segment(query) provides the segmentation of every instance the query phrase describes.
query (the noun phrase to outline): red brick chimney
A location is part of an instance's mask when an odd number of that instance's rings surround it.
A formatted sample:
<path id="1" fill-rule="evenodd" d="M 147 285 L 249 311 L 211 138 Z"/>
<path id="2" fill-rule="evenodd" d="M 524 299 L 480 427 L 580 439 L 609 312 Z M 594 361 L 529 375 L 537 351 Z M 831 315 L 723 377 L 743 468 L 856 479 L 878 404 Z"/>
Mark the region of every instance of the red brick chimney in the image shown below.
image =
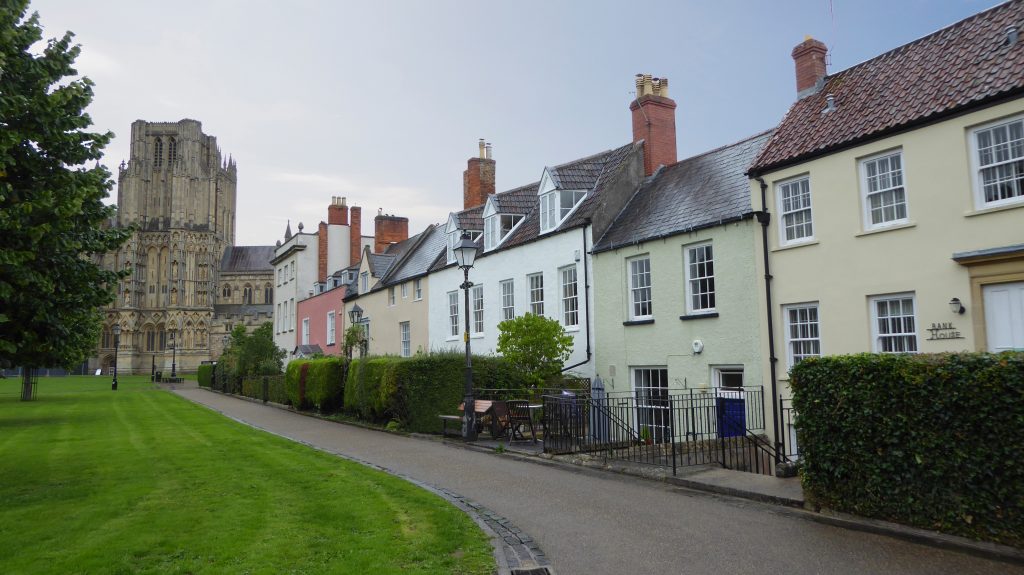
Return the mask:
<path id="1" fill-rule="evenodd" d="M 827 75 L 826 66 L 827 48 L 825 44 L 809 36 L 804 41 L 796 46 L 792 52 L 792 57 L 795 63 L 796 80 L 798 96 L 808 95 L 805 92 L 814 88 L 820 80 Z"/>
<path id="2" fill-rule="evenodd" d="M 328 223 L 321 221 L 318 228 L 318 270 L 317 281 L 322 283 L 326 282 L 328 271 Z"/>
<path id="3" fill-rule="evenodd" d="M 677 161 L 675 116 L 676 103 L 668 97 L 668 80 L 664 78 L 654 78 L 647 74 L 636 74 L 636 90 L 637 98 L 629 105 L 632 112 L 633 142 L 644 140 L 644 160 L 645 174 L 650 175 L 661 165 L 671 165 Z"/>
<path id="4" fill-rule="evenodd" d="M 491 145 L 480 138 L 479 143 L 479 157 L 469 158 L 467 168 L 464 172 L 464 209 L 468 209 L 485 203 L 488 196 L 494 194 L 496 189 L 495 170 L 495 162 L 491 157 Z"/>
<path id="5" fill-rule="evenodd" d="M 349 265 L 355 264 L 356 262 L 360 261 L 362 253 L 361 244 L 361 208 L 353 205 L 350 209 L 350 258 Z"/>
<path id="6" fill-rule="evenodd" d="M 385 215 L 381 210 L 375 218 L 375 240 L 374 253 L 383 253 L 386 248 L 391 244 L 403 241 L 408 238 L 408 218 L 391 215 Z"/>
<path id="7" fill-rule="evenodd" d="M 346 198 L 342 197 L 332 197 L 332 202 L 328 208 L 328 218 L 327 223 L 331 225 L 348 225 L 348 210 L 346 204 Z"/>

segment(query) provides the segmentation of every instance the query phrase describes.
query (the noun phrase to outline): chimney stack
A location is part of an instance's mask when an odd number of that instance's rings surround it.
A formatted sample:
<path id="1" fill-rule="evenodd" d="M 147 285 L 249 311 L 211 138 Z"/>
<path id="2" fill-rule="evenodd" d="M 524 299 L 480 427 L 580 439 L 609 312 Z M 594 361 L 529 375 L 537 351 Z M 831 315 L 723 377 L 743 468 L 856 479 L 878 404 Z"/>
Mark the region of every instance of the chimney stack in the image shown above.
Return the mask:
<path id="1" fill-rule="evenodd" d="M 488 196 L 493 195 L 496 189 L 495 170 L 496 162 L 491 158 L 492 153 L 491 144 L 479 139 L 479 157 L 469 159 L 467 168 L 464 172 L 464 209 L 468 209 L 485 203 Z"/>
<path id="2" fill-rule="evenodd" d="M 350 209 L 350 257 L 349 266 L 360 261 L 362 252 L 361 245 L 362 238 L 361 233 L 361 208 L 353 205 Z"/>
<path id="3" fill-rule="evenodd" d="M 819 81 L 824 79 L 827 74 L 826 68 L 827 48 L 825 44 L 807 35 L 804 41 L 796 46 L 791 53 L 795 64 L 795 69 L 798 98 L 802 98 L 815 92 L 818 87 Z"/>
<path id="4" fill-rule="evenodd" d="M 348 210 L 346 204 L 346 198 L 342 197 L 332 197 L 332 202 L 328 208 L 328 218 L 327 223 L 330 225 L 348 225 Z"/>
<path id="5" fill-rule="evenodd" d="M 375 240 L 374 253 L 383 253 L 389 244 L 400 242 L 408 239 L 408 218 L 383 214 L 381 209 L 375 219 Z"/>
<path id="6" fill-rule="evenodd" d="M 674 164 L 677 160 L 675 116 L 676 103 L 668 97 L 668 78 L 654 78 L 648 74 L 636 74 L 636 99 L 629 105 L 632 112 L 633 142 L 644 141 L 644 159 L 645 175 L 650 175 L 660 166 Z"/>
<path id="7" fill-rule="evenodd" d="M 317 281 L 321 283 L 326 282 L 328 270 L 328 223 L 321 221 L 318 228 L 318 268 Z"/>

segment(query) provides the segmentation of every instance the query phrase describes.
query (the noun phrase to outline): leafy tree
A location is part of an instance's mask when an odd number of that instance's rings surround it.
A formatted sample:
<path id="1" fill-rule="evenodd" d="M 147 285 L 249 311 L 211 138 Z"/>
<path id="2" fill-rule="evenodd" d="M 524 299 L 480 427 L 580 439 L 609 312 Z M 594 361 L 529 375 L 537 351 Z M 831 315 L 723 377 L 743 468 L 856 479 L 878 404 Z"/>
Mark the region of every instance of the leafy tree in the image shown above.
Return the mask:
<path id="1" fill-rule="evenodd" d="M 233 329 L 230 342 L 219 363 L 224 363 L 225 367 L 230 367 L 239 379 L 250 376 L 271 375 L 281 374 L 285 352 L 275 345 L 273 339 L 273 327 L 271 322 L 265 322 L 250 334 L 246 330 L 244 326 L 238 325 Z"/>
<path id="2" fill-rule="evenodd" d="M 503 321 L 498 326 L 500 331 L 496 350 L 507 360 L 528 375 L 535 385 L 542 384 L 548 379 L 559 374 L 565 361 L 570 357 L 574 338 L 565 333 L 564 327 L 556 320 L 528 313 L 522 316 Z"/>
<path id="3" fill-rule="evenodd" d="M 365 355 L 366 346 L 365 329 L 362 325 L 357 324 L 349 327 L 344 334 L 343 349 L 346 356 L 351 359 L 353 354 L 353 349 L 359 348 L 361 355 Z"/>
<path id="4" fill-rule="evenodd" d="M 94 256 L 117 249 L 128 237 L 131 231 L 103 225 L 115 211 L 102 203 L 112 186 L 109 172 L 97 163 L 112 134 L 85 131 L 93 123 L 84 110 L 93 99 L 92 82 L 86 78 L 70 79 L 78 74 L 72 66 L 81 48 L 71 44 L 72 33 L 50 40 L 42 50 L 32 48 L 43 36 L 37 13 L 27 17 L 28 0 L 6 0 L 0 11 L 0 364 L 25 366 L 23 399 L 30 398 L 29 374 L 32 368 L 51 365 L 71 366 L 81 362 L 95 350 L 101 323 L 100 307 L 113 301 L 113 287 L 125 274 L 102 270 Z M 93 169 L 83 165 L 96 160 Z"/>

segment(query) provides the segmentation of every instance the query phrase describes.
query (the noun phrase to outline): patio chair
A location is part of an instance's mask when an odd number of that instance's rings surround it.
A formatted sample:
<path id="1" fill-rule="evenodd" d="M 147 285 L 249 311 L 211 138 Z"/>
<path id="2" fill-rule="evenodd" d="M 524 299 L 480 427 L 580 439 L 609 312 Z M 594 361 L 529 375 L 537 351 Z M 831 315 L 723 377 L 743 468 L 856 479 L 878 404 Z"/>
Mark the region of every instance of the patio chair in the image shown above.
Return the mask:
<path id="1" fill-rule="evenodd" d="M 489 412 L 491 419 L 490 423 L 492 438 L 496 439 L 505 435 L 510 430 L 510 420 L 507 402 L 498 400 L 492 402 Z"/>
<path id="2" fill-rule="evenodd" d="M 526 439 L 523 433 L 523 428 L 528 426 L 531 432 L 533 442 L 537 443 L 537 435 L 533 423 L 530 411 L 528 406 L 529 402 L 525 400 L 513 400 L 506 402 L 509 418 L 509 432 L 510 442 L 518 438 L 524 440 Z"/>

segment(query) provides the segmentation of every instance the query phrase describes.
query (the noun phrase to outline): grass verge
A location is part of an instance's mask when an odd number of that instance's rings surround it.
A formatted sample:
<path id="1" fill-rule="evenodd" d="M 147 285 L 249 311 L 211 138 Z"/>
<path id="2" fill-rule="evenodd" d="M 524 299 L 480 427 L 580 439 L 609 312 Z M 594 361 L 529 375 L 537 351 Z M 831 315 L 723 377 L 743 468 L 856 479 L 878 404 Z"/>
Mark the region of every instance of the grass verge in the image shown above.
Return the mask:
<path id="1" fill-rule="evenodd" d="M 41 378 L 35 402 L 19 402 L 20 380 L 0 380 L 0 563 L 5 573 L 428 573 L 487 574 L 495 567 L 487 538 L 469 517 L 440 498 L 399 479 L 250 428 L 153 387 L 146 377 L 119 377 L 119 391 L 111 392 L 109 379 L 91 377 Z"/>

